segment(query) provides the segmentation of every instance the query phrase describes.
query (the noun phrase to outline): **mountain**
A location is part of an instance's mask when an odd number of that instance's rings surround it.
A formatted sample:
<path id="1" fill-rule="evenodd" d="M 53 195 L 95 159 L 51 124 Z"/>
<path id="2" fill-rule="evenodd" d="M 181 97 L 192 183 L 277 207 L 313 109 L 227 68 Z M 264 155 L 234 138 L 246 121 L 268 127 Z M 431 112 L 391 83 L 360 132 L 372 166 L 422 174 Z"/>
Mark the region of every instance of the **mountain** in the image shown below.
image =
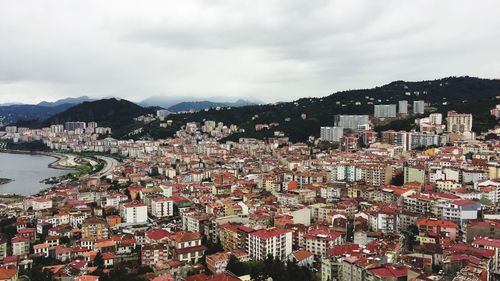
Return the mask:
<path id="1" fill-rule="evenodd" d="M 495 97 L 500 96 L 500 80 L 492 79 L 483 79 L 464 76 L 466 77 L 450 77 L 436 80 L 415 82 L 397 81 L 381 86 L 369 89 L 352 90 L 337 92 L 323 98 L 303 98 L 293 102 L 261 105 L 253 105 L 230 109 L 201 111 L 193 113 L 184 113 L 172 115 L 173 125 L 169 130 L 173 132 L 187 122 L 203 122 L 203 120 L 212 120 L 229 124 L 236 124 L 246 132 L 235 134 L 228 139 L 236 140 L 240 137 L 249 137 L 264 138 L 273 136 L 274 131 L 283 131 L 293 141 L 306 141 L 309 136 L 319 136 L 320 126 L 334 126 L 334 116 L 338 114 L 373 114 L 374 104 L 396 104 L 400 100 L 407 100 L 410 106 L 414 100 L 423 100 L 430 105 L 429 109 L 446 114 L 447 110 L 455 110 L 474 114 L 473 130 L 480 132 L 486 130 L 499 123 L 489 115 L 489 109 L 500 103 Z M 395 121 L 385 127 L 381 126 L 375 129 L 406 128 L 413 124 L 414 116 L 409 118 Z M 255 124 L 280 123 L 271 130 L 255 131 Z M 301 118 L 304 113 L 306 118 Z"/>
<path id="2" fill-rule="evenodd" d="M 229 99 L 222 97 L 210 97 L 203 101 L 196 101 L 197 97 L 184 96 L 180 97 L 176 96 L 153 96 L 145 99 L 137 104 L 145 107 L 152 106 L 156 106 L 171 110 L 174 109 L 173 112 L 190 111 L 197 111 L 213 107 L 221 106 L 222 107 L 236 107 L 249 105 L 259 103 L 246 100 L 240 99 L 234 102 L 224 101 Z M 215 101 L 209 101 L 211 100 L 217 100 Z"/>
<path id="3" fill-rule="evenodd" d="M 93 99 L 92 99 L 87 96 L 82 96 L 80 97 L 72 98 L 68 98 L 60 99 L 54 102 L 50 102 L 44 101 L 37 104 L 39 106 L 44 106 L 51 107 L 58 106 L 64 104 L 79 104 L 88 101 L 93 101 Z"/>
<path id="4" fill-rule="evenodd" d="M 42 120 L 47 118 L 53 115 L 61 112 L 75 105 L 72 104 L 62 104 L 54 106 L 44 106 L 34 105 L 18 104 L 16 105 L 0 106 L 0 124 L 10 124 L 15 123 L 19 121 L 32 120 Z"/>
<path id="5" fill-rule="evenodd" d="M 450 77 L 436 80 L 415 82 L 397 81 L 370 89 L 349 90 L 334 93 L 328 96 L 317 98 L 303 98 L 292 102 L 224 108 L 219 110 L 213 108 L 214 103 L 199 102 L 202 107 L 209 105 L 211 109 L 189 113 L 185 112 L 169 115 L 173 125 L 162 129 L 157 121 L 146 124 L 132 121 L 134 117 L 154 112 L 154 108 L 146 108 L 125 100 L 105 99 L 75 105 L 41 122 L 37 122 L 38 127 L 69 121 L 96 121 L 102 126 L 111 126 L 115 138 L 132 137 L 129 133 L 139 128 L 141 133 L 133 134 L 133 138 L 165 138 L 171 136 L 187 122 L 202 122 L 212 120 L 228 125 L 234 124 L 245 131 L 231 136 L 225 140 L 236 140 L 241 137 L 267 138 L 273 137 L 275 131 L 281 131 L 293 141 L 307 141 L 310 136 L 319 136 L 320 126 L 333 126 L 335 114 L 373 114 L 374 104 L 397 104 L 399 100 L 407 100 L 409 105 L 416 100 L 424 100 L 428 105 L 427 109 L 433 112 L 439 112 L 445 114 L 449 110 L 474 114 L 473 131 L 481 132 L 498 125 L 498 121 L 489 114 L 489 110 L 500 103 L 500 79 L 483 79 L 464 76 L 466 77 Z M 407 118 L 394 120 L 388 123 L 376 124 L 375 130 L 400 129 L 410 129 L 414 124 L 415 115 Z M 278 123 L 273 129 L 256 131 L 256 124 Z M 194 106 L 189 104 L 183 108 Z"/>
<path id="6" fill-rule="evenodd" d="M 0 124 L 8 124 L 15 123 L 19 121 L 34 120 L 42 120 L 46 119 L 71 107 L 82 102 L 92 100 L 86 96 L 75 98 L 67 98 L 58 100 L 54 102 L 41 102 L 35 105 L 27 104 L 19 104 L 13 103 L 0 105 Z"/>
<path id="7" fill-rule="evenodd" d="M 54 124 L 61 124 L 72 121 L 80 121 L 87 122 L 94 121 L 106 126 L 119 125 L 128 122 L 135 117 L 153 112 L 127 100 L 121 99 L 111 98 L 109 99 L 104 99 L 88 102 L 84 102 L 74 106 L 43 121 L 42 124 L 46 126 Z"/>
<path id="8" fill-rule="evenodd" d="M 182 102 L 167 108 L 169 111 L 176 112 L 198 111 L 215 107 L 240 107 L 244 106 L 253 105 L 254 103 L 241 99 L 240 99 L 235 102 L 218 102 L 204 101 Z"/>

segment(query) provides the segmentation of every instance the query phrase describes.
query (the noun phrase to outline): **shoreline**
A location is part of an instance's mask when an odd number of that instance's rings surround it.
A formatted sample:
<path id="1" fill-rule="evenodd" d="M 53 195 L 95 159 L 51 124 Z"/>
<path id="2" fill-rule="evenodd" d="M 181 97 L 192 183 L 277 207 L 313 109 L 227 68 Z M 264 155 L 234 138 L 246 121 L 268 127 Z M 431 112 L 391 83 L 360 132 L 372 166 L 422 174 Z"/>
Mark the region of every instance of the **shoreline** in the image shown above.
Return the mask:
<path id="1" fill-rule="evenodd" d="M 0 178 L 0 186 L 6 184 L 10 183 L 14 181 L 14 179 L 4 178 Z"/>
<path id="2" fill-rule="evenodd" d="M 65 159 L 65 155 L 54 152 L 37 151 L 19 150 L 5 149 L 1 149 L 0 153 L 17 154 L 32 155 L 37 155 L 48 156 L 56 159 L 54 161 L 48 164 L 48 167 L 53 169 L 64 170 L 73 170 L 75 169 L 70 167 L 64 166 L 59 164 L 60 161 Z"/>
<path id="3" fill-rule="evenodd" d="M 30 155 L 34 155 L 45 156 L 53 158 L 53 161 L 45 166 L 50 169 L 59 170 L 67 170 L 68 172 L 66 175 L 71 173 L 74 169 L 68 167 L 58 166 L 58 162 L 64 159 L 64 155 L 55 152 L 45 151 L 34 151 L 20 150 L 4 149 L 0 149 L 0 153 L 11 154 Z M 41 185 L 40 189 L 34 190 L 31 193 L 24 195 L 16 193 L 0 193 L 0 203 L 6 199 L 17 198 L 23 198 L 29 196 L 37 196 L 47 191 L 52 189 L 55 185 L 42 182 L 47 179 L 44 179 L 37 183 L 44 184 L 43 188 Z M 14 183 L 15 179 L 9 179 L 5 178 L 8 182 L 1 183 L 2 178 L 0 178 L 0 191 L 4 184 Z M 54 177 L 60 177 L 59 175 Z"/>

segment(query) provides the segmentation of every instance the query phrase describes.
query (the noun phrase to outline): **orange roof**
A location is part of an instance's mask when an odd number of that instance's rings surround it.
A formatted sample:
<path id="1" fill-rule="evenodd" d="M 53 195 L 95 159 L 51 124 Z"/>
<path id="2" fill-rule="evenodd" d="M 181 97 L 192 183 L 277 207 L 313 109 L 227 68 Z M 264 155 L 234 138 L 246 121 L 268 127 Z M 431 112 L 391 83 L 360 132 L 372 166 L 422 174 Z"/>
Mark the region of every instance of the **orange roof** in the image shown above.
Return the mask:
<path id="1" fill-rule="evenodd" d="M 48 248 L 49 246 L 49 244 L 47 243 L 41 243 L 43 244 L 38 244 L 33 246 L 33 249 L 37 249 Z"/>
<path id="2" fill-rule="evenodd" d="M 201 238 L 200 233 L 196 232 L 193 232 L 181 231 L 173 234 L 171 237 L 172 240 L 178 242 L 185 242 L 189 241 L 198 240 Z"/>
<path id="3" fill-rule="evenodd" d="M 451 221 L 434 219 L 420 218 L 422 219 L 418 219 L 416 224 L 419 225 L 423 225 L 435 227 L 441 227 L 454 228 L 458 228 L 457 224 Z"/>
<path id="4" fill-rule="evenodd" d="M 6 267 L 1 267 L 0 270 L 0 280 L 9 280 L 13 278 L 18 272 L 17 268 L 13 266 L 8 266 Z"/>
<path id="5" fill-rule="evenodd" d="M 82 276 L 77 277 L 73 280 L 76 281 L 95 281 L 99 280 L 99 277 L 98 276 L 84 275 Z"/>
<path id="6" fill-rule="evenodd" d="M 299 250 L 295 252 L 294 251 L 293 255 L 297 261 L 298 262 L 299 262 L 307 258 L 312 256 L 312 253 L 308 251 L 304 250 Z"/>

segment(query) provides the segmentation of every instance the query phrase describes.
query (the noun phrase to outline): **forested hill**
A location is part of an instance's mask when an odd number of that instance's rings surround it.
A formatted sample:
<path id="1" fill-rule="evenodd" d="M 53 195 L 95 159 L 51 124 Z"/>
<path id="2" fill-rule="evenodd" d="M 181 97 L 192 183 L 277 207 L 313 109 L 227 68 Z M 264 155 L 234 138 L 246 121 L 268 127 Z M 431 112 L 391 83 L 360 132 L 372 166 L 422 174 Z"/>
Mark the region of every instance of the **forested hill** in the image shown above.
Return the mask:
<path id="1" fill-rule="evenodd" d="M 272 136 L 274 131 L 282 131 L 294 141 L 306 141 L 310 135 L 319 135 L 320 126 L 332 126 L 334 122 L 334 116 L 338 114 L 373 114 L 374 104 L 385 104 L 396 103 L 400 100 L 407 100 L 410 106 L 414 100 L 423 100 L 431 105 L 432 110 L 445 113 L 449 110 L 474 113 L 474 130 L 483 131 L 495 125 L 495 119 L 489 116 L 489 110 L 498 102 L 495 97 L 500 96 L 500 80 L 484 79 L 469 77 L 451 77 L 438 80 L 414 82 L 396 81 L 383 86 L 367 89 L 342 91 L 320 98 L 303 98 L 296 101 L 276 104 L 250 106 L 220 110 L 213 109 L 190 114 L 179 114 L 172 116 L 175 125 L 169 130 L 168 135 L 187 122 L 209 120 L 221 121 L 227 124 L 235 124 L 245 129 L 245 133 L 236 134 L 230 139 L 236 139 L 240 137 L 252 137 L 263 138 Z M 274 122 L 280 125 L 270 130 L 255 131 L 255 124 L 264 124 Z M 396 124 L 396 129 L 401 129 L 408 124 L 412 123 L 413 119 L 397 121 L 404 124 Z M 161 136 L 167 135 L 166 129 Z M 305 114 L 306 118 L 302 120 L 302 114 Z"/>
<path id="2" fill-rule="evenodd" d="M 87 122 L 94 121 L 103 124 L 118 125 L 124 122 L 128 122 L 135 117 L 149 113 L 149 110 L 124 99 L 119 99 L 111 98 L 109 99 L 105 99 L 89 102 L 85 102 L 70 108 L 45 120 L 42 124 L 46 126 L 53 124 L 62 124 L 68 121 L 82 121 Z"/>
<path id="3" fill-rule="evenodd" d="M 430 105 L 429 111 L 446 113 L 450 109 L 474 114 L 473 129 L 479 132 L 493 127 L 498 122 L 488 113 L 500 100 L 496 100 L 500 93 L 500 80 L 496 80 L 467 77 L 451 77 L 438 80 L 414 82 L 396 81 L 386 85 L 369 89 L 342 91 L 320 98 L 302 98 L 293 102 L 225 108 L 213 108 L 193 113 L 172 114 L 167 118 L 173 120 L 173 126 L 161 129 L 158 121 L 147 124 L 132 121 L 134 117 L 155 112 L 152 108 L 145 108 L 126 100 L 113 98 L 81 103 L 43 121 L 27 122 L 18 125 L 37 127 L 63 123 L 67 121 L 97 121 L 99 125 L 112 127 L 114 132 L 113 136 L 119 138 L 129 138 L 130 132 L 139 129 L 142 133 L 133 137 L 138 138 L 165 138 L 170 137 L 187 122 L 203 122 L 207 120 L 222 122 L 227 125 L 236 124 L 246 132 L 232 135 L 229 139 L 234 141 L 241 137 L 271 138 L 275 131 L 281 131 L 293 141 L 306 141 L 309 136 L 319 136 L 320 126 L 333 126 L 335 114 L 373 114 L 374 104 L 397 104 L 399 100 L 407 100 L 410 107 L 413 100 L 423 100 Z M 407 129 L 412 126 L 415 116 L 411 116 L 407 119 L 397 120 L 388 124 L 377 124 L 376 130 L 389 129 Z M 279 125 L 269 130 L 255 131 L 255 124 L 279 123 Z"/>

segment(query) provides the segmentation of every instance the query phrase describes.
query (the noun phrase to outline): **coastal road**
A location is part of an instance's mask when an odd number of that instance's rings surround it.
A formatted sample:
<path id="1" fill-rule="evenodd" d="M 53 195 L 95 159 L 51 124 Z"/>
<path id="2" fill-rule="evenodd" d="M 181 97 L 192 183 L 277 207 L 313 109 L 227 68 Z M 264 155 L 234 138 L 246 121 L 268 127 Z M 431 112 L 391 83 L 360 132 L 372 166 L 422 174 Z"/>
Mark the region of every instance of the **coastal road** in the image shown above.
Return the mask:
<path id="1" fill-rule="evenodd" d="M 111 175 L 111 174 L 116 166 L 118 165 L 118 162 L 115 158 L 97 155 L 95 157 L 99 159 L 100 160 L 104 161 L 105 165 L 102 170 L 92 176 L 102 177 L 105 176 Z"/>

